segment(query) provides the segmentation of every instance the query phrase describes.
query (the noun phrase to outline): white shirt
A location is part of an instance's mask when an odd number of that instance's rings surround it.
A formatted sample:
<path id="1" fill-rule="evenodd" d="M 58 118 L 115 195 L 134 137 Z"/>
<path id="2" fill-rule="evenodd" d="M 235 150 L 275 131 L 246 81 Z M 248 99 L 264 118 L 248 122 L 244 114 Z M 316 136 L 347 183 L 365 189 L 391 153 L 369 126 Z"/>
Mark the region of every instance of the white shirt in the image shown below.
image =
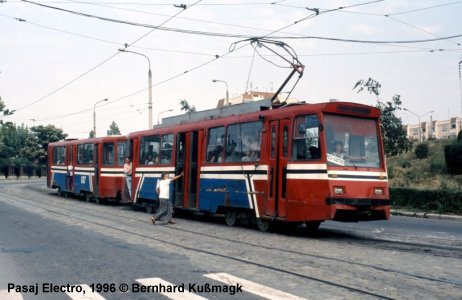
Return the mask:
<path id="1" fill-rule="evenodd" d="M 156 188 L 160 189 L 159 190 L 159 198 L 165 199 L 169 199 L 170 197 L 170 191 L 169 191 L 171 179 L 166 179 L 164 180 L 159 180 L 158 179 Z"/>

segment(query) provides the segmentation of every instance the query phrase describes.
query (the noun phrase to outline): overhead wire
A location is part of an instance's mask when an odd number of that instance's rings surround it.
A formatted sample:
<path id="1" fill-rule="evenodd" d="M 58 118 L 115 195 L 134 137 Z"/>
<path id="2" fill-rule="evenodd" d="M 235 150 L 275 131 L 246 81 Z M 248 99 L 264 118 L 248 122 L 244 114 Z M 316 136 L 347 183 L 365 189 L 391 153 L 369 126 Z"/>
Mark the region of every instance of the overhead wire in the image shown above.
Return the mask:
<path id="1" fill-rule="evenodd" d="M 47 5 L 40 3 L 27 0 L 20 0 L 23 2 L 32 4 L 84 17 L 88 17 L 110 22 L 123 24 L 160 30 L 164 31 L 168 31 L 186 34 L 191 34 L 208 36 L 230 38 L 248 39 L 256 36 L 252 35 L 249 35 L 203 31 L 178 28 L 166 27 L 159 25 L 154 25 L 103 17 L 94 15 L 65 9 Z M 297 36 L 273 36 L 272 39 L 311 39 L 333 41 L 342 42 L 357 43 L 380 44 L 403 44 L 424 43 L 462 37 L 462 34 L 460 34 L 442 37 L 436 37 L 432 39 L 410 40 L 370 40 L 348 39 L 330 37 L 301 35 Z M 276 32 L 278 32 L 279 32 L 295 24 L 312 18 L 320 14 L 341 10 L 348 6 L 323 11 L 310 15 L 284 27 Z M 362 5 L 384 1 L 385 0 L 377 0 L 363 3 L 364 4 L 357 4 L 354 6 Z M 275 32 L 272 32 L 267 35 L 273 35 Z"/>
<path id="2" fill-rule="evenodd" d="M 52 95 L 70 85 L 99 67 L 121 53 L 118 51 L 113 54 L 107 58 L 95 65 L 85 72 L 49 93 L 15 110 L 16 112 L 22 110 L 42 101 Z M 154 28 L 136 39 L 132 43 L 126 44 L 125 49 L 133 45 L 150 34 L 158 28 Z M 173 19 L 187 9 L 183 9 L 177 13 L 161 23 L 160 27 Z M 188 8 L 193 6 L 202 1 L 203 0 L 199 0 L 188 6 Z"/>

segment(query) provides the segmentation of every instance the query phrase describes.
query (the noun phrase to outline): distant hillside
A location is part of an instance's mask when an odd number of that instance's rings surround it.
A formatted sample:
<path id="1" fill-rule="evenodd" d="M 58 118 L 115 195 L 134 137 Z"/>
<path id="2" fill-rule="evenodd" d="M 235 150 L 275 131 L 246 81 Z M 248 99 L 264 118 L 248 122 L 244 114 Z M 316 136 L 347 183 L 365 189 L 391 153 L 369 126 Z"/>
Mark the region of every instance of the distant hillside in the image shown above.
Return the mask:
<path id="1" fill-rule="evenodd" d="M 462 176 L 452 176 L 447 173 L 446 165 L 444 155 L 444 146 L 455 142 L 452 140 L 432 140 L 424 142 L 428 145 L 429 151 L 428 158 L 422 159 L 417 159 L 415 152 L 416 142 L 412 151 L 398 156 L 387 158 L 387 162 L 390 187 L 400 187 L 422 189 L 428 189 L 432 190 L 441 189 L 462 190 Z"/>

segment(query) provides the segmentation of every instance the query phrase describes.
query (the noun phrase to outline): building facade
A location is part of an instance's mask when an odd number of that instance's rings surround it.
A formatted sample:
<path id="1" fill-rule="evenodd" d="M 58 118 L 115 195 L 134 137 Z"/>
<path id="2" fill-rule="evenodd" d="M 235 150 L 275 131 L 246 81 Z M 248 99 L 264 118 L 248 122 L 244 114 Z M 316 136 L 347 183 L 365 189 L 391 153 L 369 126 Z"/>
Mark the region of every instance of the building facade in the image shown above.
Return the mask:
<path id="1" fill-rule="evenodd" d="M 455 117 L 448 120 L 437 121 L 431 120 L 427 122 L 421 122 L 420 127 L 423 140 L 430 139 L 447 139 L 456 138 L 459 131 L 462 130 L 462 118 L 458 117 Z M 419 124 L 413 124 L 411 125 L 407 125 L 405 126 L 407 133 L 408 138 L 419 141 Z"/>

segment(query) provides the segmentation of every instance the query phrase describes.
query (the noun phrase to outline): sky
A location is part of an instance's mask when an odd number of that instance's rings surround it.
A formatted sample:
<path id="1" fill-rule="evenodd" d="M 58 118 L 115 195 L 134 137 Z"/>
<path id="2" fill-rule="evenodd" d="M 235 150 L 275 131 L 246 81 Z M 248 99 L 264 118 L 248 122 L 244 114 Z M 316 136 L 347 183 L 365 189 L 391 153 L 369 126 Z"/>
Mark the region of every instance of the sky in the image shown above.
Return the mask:
<path id="1" fill-rule="evenodd" d="M 48 8 L 17 0 L 7 0 L 0 2 L 0 96 L 9 109 L 17 109 L 16 113 L 3 119 L 28 126 L 53 124 L 74 138 L 86 138 L 93 126 L 93 109 L 96 102 L 107 99 L 96 106 L 97 136 L 105 135 L 110 123 L 115 120 L 123 134 L 148 128 L 148 60 L 143 56 L 117 51 L 129 43 L 127 50 L 138 52 L 149 58 L 152 71 L 153 91 L 153 120 L 156 124 L 160 112 L 165 116 L 180 114 L 179 99 L 185 99 L 199 110 L 212 108 L 225 96 L 226 86 L 221 82 L 213 83 L 212 78 L 228 82 L 230 97 L 243 93 L 251 84 L 254 90 L 275 91 L 289 74 L 288 64 L 264 49 L 257 49 L 260 57 L 251 45 L 240 43 L 242 47 L 230 52 L 230 45 L 243 39 L 238 37 L 220 37 L 168 31 L 107 21 Z M 371 77 L 382 83 L 380 98 L 384 102 L 399 94 L 404 107 L 418 115 L 424 115 L 421 120 L 441 120 L 462 115 L 459 63 L 462 59 L 462 37 L 429 42 L 397 43 L 392 42 L 425 40 L 462 34 L 462 1 L 446 0 L 386 0 L 382 1 L 352 0 L 282 0 L 218 0 L 178 0 L 116 0 L 94 1 L 47 0 L 35 2 L 63 9 L 115 20 L 187 30 L 249 36 L 286 37 L 312 36 L 371 41 L 386 41 L 390 43 L 355 43 L 314 39 L 288 39 L 282 40 L 292 47 L 306 69 L 291 96 L 307 103 L 325 102 L 334 99 L 372 105 L 376 103 L 376 97 L 366 92 L 358 93 L 352 89 L 358 80 Z M 417 123 L 417 117 L 405 111 L 399 111 L 405 124 Z M 186 3 L 187 9 L 175 7 Z M 322 12 L 316 16 L 313 9 Z"/>

